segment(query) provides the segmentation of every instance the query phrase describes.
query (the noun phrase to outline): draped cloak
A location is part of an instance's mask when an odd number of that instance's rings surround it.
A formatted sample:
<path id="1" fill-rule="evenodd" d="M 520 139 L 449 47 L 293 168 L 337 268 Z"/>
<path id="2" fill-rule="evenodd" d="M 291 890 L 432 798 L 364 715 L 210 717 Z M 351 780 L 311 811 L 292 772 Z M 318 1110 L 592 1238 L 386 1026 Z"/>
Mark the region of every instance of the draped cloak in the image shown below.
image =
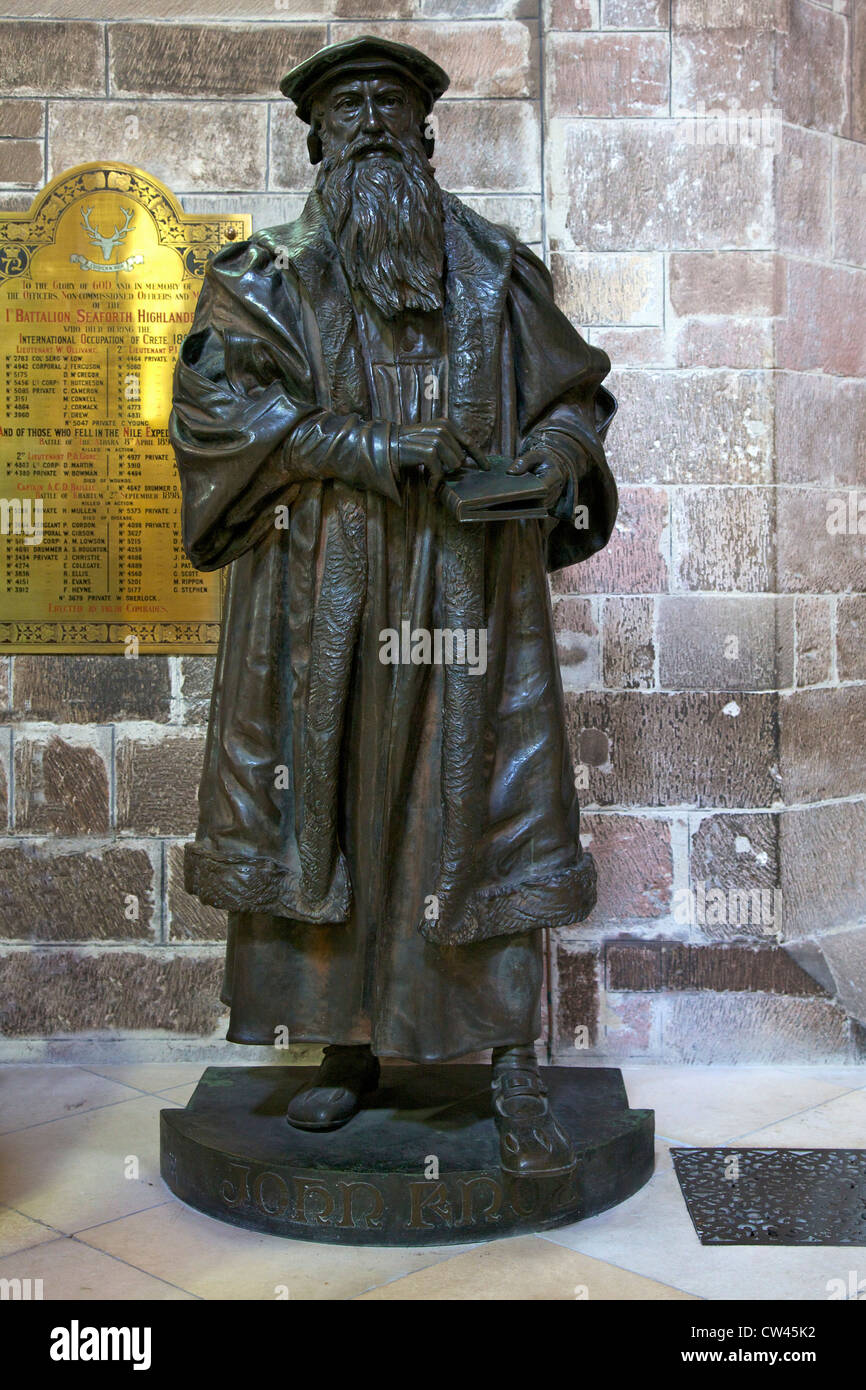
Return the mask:
<path id="1" fill-rule="evenodd" d="M 193 326 L 179 357 L 170 430 L 181 476 L 183 544 L 193 564 L 204 570 L 230 566 L 194 841 L 185 852 L 186 887 L 204 902 L 230 910 L 225 994 L 232 1007 L 230 1040 L 269 1044 L 282 1026 L 294 1041 L 368 1042 L 378 1054 L 432 1061 L 538 1036 L 542 929 L 584 919 L 595 903 L 595 865 L 583 852 L 546 573 L 589 556 L 607 543 L 616 515 L 616 490 L 602 446 L 616 403 L 601 383 L 610 366 L 605 354 L 585 343 L 554 304 L 548 271 L 516 238 L 445 194 L 445 306 L 442 315 L 405 315 L 390 338 L 352 296 L 315 192 L 298 220 L 222 250 L 209 267 Z M 465 525 L 452 520 L 418 472 L 398 473 L 391 427 L 446 414 L 482 451 L 510 456 L 536 445 L 564 464 L 570 482 L 550 519 Z M 466 663 L 388 665 L 381 660 L 382 632 L 409 629 L 487 633 L 487 668 L 482 674 Z"/>

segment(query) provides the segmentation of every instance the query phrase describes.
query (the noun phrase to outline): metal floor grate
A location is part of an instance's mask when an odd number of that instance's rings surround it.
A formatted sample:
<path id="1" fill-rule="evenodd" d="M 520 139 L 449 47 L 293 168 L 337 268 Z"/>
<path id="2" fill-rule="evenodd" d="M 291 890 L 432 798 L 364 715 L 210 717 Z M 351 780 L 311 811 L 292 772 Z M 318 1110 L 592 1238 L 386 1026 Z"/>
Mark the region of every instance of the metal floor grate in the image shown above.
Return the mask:
<path id="1" fill-rule="evenodd" d="M 866 1150 L 850 1149 L 691 1148 L 678 1146 L 671 1149 L 675 1170 L 692 1222 L 703 1245 L 866 1245 Z"/>

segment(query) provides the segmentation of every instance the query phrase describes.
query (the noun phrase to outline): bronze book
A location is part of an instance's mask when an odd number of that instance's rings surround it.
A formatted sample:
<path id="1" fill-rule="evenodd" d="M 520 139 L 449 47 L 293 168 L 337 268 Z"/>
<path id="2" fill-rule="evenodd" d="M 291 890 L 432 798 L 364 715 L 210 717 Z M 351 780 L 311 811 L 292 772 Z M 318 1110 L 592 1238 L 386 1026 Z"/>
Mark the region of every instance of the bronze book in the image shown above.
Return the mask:
<path id="1" fill-rule="evenodd" d="M 514 460 L 495 455 L 489 458 L 490 470 L 467 469 L 444 480 L 438 494 L 441 502 L 459 522 L 476 522 L 539 518 L 549 515 L 545 502 L 546 485 L 531 473 L 511 475 L 506 471 Z"/>

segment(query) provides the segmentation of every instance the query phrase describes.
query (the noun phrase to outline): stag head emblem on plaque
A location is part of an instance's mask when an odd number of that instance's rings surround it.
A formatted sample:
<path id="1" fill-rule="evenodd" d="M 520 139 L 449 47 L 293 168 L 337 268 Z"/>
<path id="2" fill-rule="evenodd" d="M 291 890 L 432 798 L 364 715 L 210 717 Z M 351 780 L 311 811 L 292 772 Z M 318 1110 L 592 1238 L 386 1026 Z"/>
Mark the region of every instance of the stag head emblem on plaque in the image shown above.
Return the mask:
<path id="1" fill-rule="evenodd" d="M 112 233 L 106 237 L 90 224 L 90 216 L 93 211 L 92 207 L 82 208 L 82 225 L 86 232 L 91 243 L 100 246 L 105 263 L 109 261 L 113 250 L 124 241 L 128 230 L 133 220 L 134 214 L 130 208 L 121 208 L 125 219 L 123 227 L 119 228 L 115 225 Z"/>

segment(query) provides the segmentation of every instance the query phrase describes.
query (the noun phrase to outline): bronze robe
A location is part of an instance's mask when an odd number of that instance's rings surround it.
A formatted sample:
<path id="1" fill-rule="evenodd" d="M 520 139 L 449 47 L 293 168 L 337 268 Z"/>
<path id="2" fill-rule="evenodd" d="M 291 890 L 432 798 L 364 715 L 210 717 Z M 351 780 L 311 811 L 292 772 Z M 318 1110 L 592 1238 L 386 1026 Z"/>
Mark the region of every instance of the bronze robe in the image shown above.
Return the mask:
<path id="1" fill-rule="evenodd" d="M 594 865 L 582 849 L 546 578 L 547 570 L 586 557 L 607 542 L 616 512 L 616 493 L 601 444 L 615 405 L 600 383 L 610 363 L 585 343 L 553 305 L 548 272 L 527 249 L 446 194 L 446 307 L 443 315 L 405 315 L 392 329 L 353 301 L 315 194 L 299 221 L 224 250 L 212 265 L 178 366 L 172 434 L 182 478 L 184 541 L 192 562 L 205 569 L 232 562 L 201 790 L 199 835 L 186 856 L 187 887 L 204 901 L 230 909 L 225 998 L 232 1006 L 230 1040 L 269 1044 L 282 1026 L 294 1041 L 371 1042 L 377 1054 L 432 1061 L 538 1036 L 542 929 L 580 921 L 595 904 Z M 389 425 L 447 413 L 485 451 L 509 455 L 534 442 L 556 453 L 571 473 L 567 494 L 551 520 L 462 526 L 452 521 L 418 474 L 397 474 Z M 380 660 L 381 632 L 407 621 L 413 629 L 487 629 L 488 667 L 483 676 L 462 665 L 386 665 Z M 288 507 L 287 525 L 274 525 L 278 507 Z"/>

